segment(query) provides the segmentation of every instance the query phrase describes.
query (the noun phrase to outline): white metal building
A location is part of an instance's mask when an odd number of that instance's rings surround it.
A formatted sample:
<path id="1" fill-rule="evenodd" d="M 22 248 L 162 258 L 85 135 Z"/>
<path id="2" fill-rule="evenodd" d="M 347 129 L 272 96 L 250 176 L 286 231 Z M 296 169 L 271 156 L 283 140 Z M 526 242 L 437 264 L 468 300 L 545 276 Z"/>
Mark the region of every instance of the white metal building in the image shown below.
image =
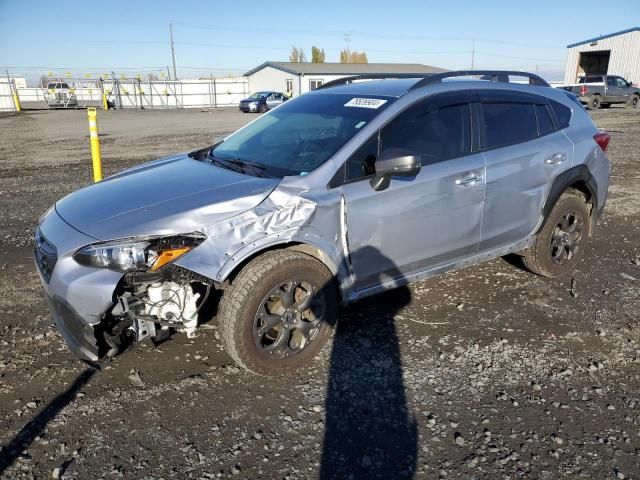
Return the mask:
<path id="1" fill-rule="evenodd" d="M 249 83 L 249 88 L 251 92 L 270 90 L 282 92 L 292 92 L 296 96 L 316 88 L 324 83 L 348 76 L 363 74 L 374 74 L 397 73 L 422 75 L 426 73 L 435 73 L 447 71 L 444 69 L 422 64 L 399 64 L 377 63 L 358 64 L 340 63 L 307 63 L 279 62 L 268 61 L 245 73 Z"/>
<path id="2" fill-rule="evenodd" d="M 576 83 L 580 77 L 591 74 L 606 74 L 622 76 L 636 85 L 640 84 L 640 26 L 605 35 L 568 45 L 568 57 L 565 75 L 565 84 Z"/>

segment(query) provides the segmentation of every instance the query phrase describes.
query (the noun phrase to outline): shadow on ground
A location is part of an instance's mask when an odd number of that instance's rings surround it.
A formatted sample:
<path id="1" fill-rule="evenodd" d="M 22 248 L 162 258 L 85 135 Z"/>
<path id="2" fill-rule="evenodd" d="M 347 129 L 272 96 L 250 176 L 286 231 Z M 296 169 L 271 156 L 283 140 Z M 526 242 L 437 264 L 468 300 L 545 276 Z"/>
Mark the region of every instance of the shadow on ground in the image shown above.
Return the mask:
<path id="1" fill-rule="evenodd" d="M 361 301 L 356 308 L 343 308 L 336 330 L 332 349 L 326 401 L 326 422 L 320 474 L 321 480 L 349 478 L 412 478 L 415 472 L 417 453 L 417 424 L 409 408 L 404 388 L 402 364 L 395 324 L 395 314 L 412 300 L 408 287 L 401 287 L 396 290 Z M 357 253 L 378 266 L 377 270 L 392 278 L 400 276 L 393 264 L 376 249 L 366 248 Z M 367 337 L 359 336 L 363 328 L 367 328 Z"/>
<path id="2" fill-rule="evenodd" d="M 41 434 L 49 422 L 55 418 L 63 408 L 69 404 L 75 399 L 77 394 L 91 379 L 98 370 L 88 367 L 78 375 L 74 382 L 70 385 L 68 389 L 54 398 L 31 420 L 20 430 L 8 444 L 4 446 L 0 452 L 0 475 L 13 464 L 13 463 L 20 455 L 22 451 L 29 447 L 36 437 Z"/>

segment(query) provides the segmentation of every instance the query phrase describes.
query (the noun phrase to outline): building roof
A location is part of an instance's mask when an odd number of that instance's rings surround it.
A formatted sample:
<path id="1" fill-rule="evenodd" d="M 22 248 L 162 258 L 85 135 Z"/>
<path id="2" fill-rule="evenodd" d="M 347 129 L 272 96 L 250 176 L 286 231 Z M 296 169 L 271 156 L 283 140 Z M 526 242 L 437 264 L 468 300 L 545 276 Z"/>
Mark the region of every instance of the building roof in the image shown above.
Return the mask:
<path id="1" fill-rule="evenodd" d="M 268 66 L 295 75 L 348 75 L 371 74 L 397 73 L 408 74 L 416 73 L 417 74 L 446 72 L 448 70 L 437 67 L 421 64 L 372 63 L 361 64 L 343 63 L 314 63 L 308 62 L 302 63 L 268 61 L 248 71 L 243 75 L 248 76 Z"/>
<path id="2" fill-rule="evenodd" d="M 621 35 L 629 33 L 635 31 L 640 31 L 640 27 L 633 27 L 628 29 L 592 38 L 579 42 L 567 45 L 567 48 L 571 48 L 582 45 L 612 37 Z"/>

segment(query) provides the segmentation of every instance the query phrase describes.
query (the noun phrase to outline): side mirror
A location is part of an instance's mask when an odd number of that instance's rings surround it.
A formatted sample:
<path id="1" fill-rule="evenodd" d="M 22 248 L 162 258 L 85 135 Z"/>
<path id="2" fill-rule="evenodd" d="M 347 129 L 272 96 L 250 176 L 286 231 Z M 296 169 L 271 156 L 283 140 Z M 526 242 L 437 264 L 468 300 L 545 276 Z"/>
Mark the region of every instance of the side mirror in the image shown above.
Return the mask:
<path id="1" fill-rule="evenodd" d="M 369 181 L 374 190 L 379 191 L 386 189 L 390 184 L 391 177 L 411 177 L 415 176 L 420 172 L 421 166 L 421 162 L 420 157 L 413 152 L 401 149 L 386 149 L 374 164 L 375 172 L 375 176 Z"/>

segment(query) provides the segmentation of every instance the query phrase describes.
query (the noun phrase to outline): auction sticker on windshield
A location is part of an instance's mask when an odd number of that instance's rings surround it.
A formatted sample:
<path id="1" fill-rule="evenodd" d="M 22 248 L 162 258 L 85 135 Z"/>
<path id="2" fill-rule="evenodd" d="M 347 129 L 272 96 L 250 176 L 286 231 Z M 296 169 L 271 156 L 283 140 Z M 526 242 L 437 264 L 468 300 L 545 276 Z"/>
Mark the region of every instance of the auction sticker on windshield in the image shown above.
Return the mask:
<path id="1" fill-rule="evenodd" d="M 378 108 L 388 101 L 384 99 L 368 98 L 353 98 L 347 102 L 344 106 L 347 107 L 354 107 L 374 109 Z"/>

